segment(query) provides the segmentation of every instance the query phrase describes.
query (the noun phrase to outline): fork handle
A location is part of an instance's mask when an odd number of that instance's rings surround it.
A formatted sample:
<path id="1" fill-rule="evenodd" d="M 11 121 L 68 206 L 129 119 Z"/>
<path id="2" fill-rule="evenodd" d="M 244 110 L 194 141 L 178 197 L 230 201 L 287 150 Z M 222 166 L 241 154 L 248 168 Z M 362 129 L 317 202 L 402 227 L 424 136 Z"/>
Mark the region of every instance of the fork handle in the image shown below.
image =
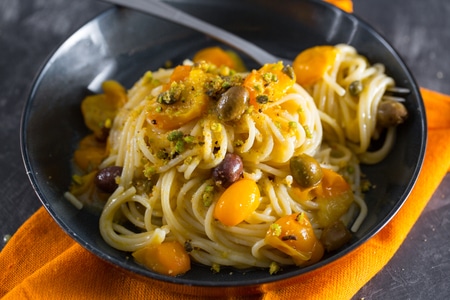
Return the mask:
<path id="1" fill-rule="evenodd" d="M 279 61 L 280 59 L 257 46 L 231 33 L 179 10 L 172 6 L 157 0 L 101 0 L 103 1 L 144 12 L 168 21 L 182 25 L 203 33 L 228 45 L 229 46 L 246 54 L 257 62 L 262 65 Z"/>

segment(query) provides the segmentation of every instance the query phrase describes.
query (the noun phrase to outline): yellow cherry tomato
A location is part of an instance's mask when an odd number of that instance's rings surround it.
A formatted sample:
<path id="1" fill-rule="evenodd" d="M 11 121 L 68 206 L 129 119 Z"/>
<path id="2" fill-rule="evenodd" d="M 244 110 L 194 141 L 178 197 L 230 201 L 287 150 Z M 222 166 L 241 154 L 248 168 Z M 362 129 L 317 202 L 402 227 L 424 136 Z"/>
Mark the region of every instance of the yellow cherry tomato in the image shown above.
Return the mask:
<path id="1" fill-rule="evenodd" d="M 324 253 L 324 247 L 315 235 L 311 224 L 305 213 L 298 213 L 285 216 L 282 217 L 270 226 L 265 238 L 265 242 L 269 245 L 292 257 L 296 265 L 301 266 L 309 265 L 318 262 L 322 257 Z"/>
<path id="2" fill-rule="evenodd" d="M 337 54 L 337 49 L 332 46 L 324 45 L 322 46 L 316 46 L 305 50 L 298 54 L 293 63 L 293 67 L 296 77 L 296 82 L 303 86 L 307 86 L 311 85 L 315 83 L 322 78 L 325 73 L 332 67 L 335 61 Z"/>
<path id="3" fill-rule="evenodd" d="M 226 226 L 235 226 L 241 222 L 255 211 L 259 205 L 260 201 L 260 192 L 258 186 L 254 180 L 244 178 L 237 181 L 227 188 L 218 200 L 214 210 L 214 218 L 218 220 Z"/>

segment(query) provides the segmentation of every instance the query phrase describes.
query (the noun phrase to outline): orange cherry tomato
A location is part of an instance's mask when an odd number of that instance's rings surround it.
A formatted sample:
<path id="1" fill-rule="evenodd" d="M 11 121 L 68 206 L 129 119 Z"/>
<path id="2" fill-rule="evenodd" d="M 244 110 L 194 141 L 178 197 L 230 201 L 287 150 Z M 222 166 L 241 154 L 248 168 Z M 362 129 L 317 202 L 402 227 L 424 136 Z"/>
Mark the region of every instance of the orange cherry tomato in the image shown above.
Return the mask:
<path id="1" fill-rule="evenodd" d="M 246 87 L 250 94 L 250 103 L 256 108 L 261 108 L 261 105 L 267 102 L 274 102 L 278 100 L 287 93 L 290 88 L 292 88 L 295 82 L 295 75 L 288 72 L 289 69 L 285 68 L 282 62 L 265 65 L 258 70 L 254 70 L 248 75 L 244 81 L 243 86 Z"/>
<path id="2" fill-rule="evenodd" d="M 205 62 L 213 64 L 218 67 L 225 66 L 237 71 L 242 72 L 246 70 L 246 68 L 243 62 L 239 56 L 235 52 L 228 50 L 224 50 L 219 47 L 209 47 L 203 49 L 199 51 L 194 55 L 193 60 L 195 62 L 205 61 Z"/>
<path id="3" fill-rule="evenodd" d="M 205 61 L 205 62 L 213 64 L 219 67 L 222 66 L 226 66 L 230 68 L 234 69 L 234 62 L 232 58 L 228 55 L 229 54 L 219 47 L 209 47 L 203 49 L 199 51 L 194 55 L 193 60 L 195 62 Z"/>
<path id="4" fill-rule="evenodd" d="M 163 91 L 168 90 L 173 82 L 180 82 L 188 78 L 189 74 L 191 70 L 191 66 L 184 65 L 180 65 L 175 67 L 171 75 L 168 83 L 163 86 Z"/>
<path id="5" fill-rule="evenodd" d="M 119 109 L 128 101 L 126 89 L 116 81 L 109 80 L 102 83 L 103 94 L 90 95 L 84 98 L 81 104 L 81 109 L 86 126 L 99 138 L 104 138 L 104 130 L 109 129 Z"/>
<path id="6" fill-rule="evenodd" d="M 319 209 L 313 213 L 318 224 L 322 227 L 326 227 L 339 220 L 339 218 L 347 212 L 354 199 L 353 191 L 347 181 L 339 174 L 331 170 L 323 168 L 324 175 L 320 184 L 311 192 L 316 196 L 315 201 L 318 205 Z"/>
<path id="7" fill-rule="evenodd" d="M 89 134 L 81 140 L 77 148 L 74 153 L 74 161 L 77 166 L 85 172 L 89 172 L 96 169 L 107 155 L 107 152 L 105 143 L 99 143 L 94 134 Z"/>
<path id="8" fill-rule="evenodd" d="M 323 176 L 320 187 L 315 190 L 315 194 L 319 196 L 326 197 L 330 197 L 338 195 L 349 192 L 351 188 L 349 184 L 343 176 L 330 169 L 322 168 Z"/>
<path id="9" fill-rule="evenodd" d="M 315 83 L 322 78 L 325 73 L 332 67 L 335 61 L 337 54 L 336 48 L 332 46 L 325 45 L 323 46 L 316 46 L 305 50 L 298 54 L 295 59 L 293 63 L 293 67 L 296 77 L 296 82 L 303 86 L 309 86 Z"/>
<path id="10" fill-rule="evenodd" d="M 168 242 L 164 242 L 158 245 L 149 245 L 133 252 L 132 255 L 137 262 L 158 273 L 171 276 L 176 276 L 185 273 L 190 270 L 190 260 L 189 255 L 181 244 L 176 241 L 172 241 Z"/>
<path id="11" fill-rule="evenodd" d="M 196 118 L 200 117 L 208 108 L 209 98 L 205 91 L 204 83 L 208 76 L 204 71 L 199 68 L 185 68 L 185 66 L 175 68 L 170 84 L 171 85 L 165 85 L 162 92 L 166 92 L 174 82 L 177 83 L 181 83 L 179 94 L 179 100 L 170 104 L 160 103 L 155 99 L 149 104 L 148 109 L 147 119 L 151 125 L 155 126 L 160 129 L 169 130 L 177 128 Z"/>
<path id="12" fill-rule="evenodd" d="M 283 252 L 292 257 L 296 265 L 301 266 L 309 265 L 318 262 L 322 257 L 324 253 L 324 248 L 320 241 L 315 236 L 311 223 L 305 213 L 298 213 L 285 216 L 282 217 L 272 224 L 265 237 L 265 242 L 269 245 Z"/>
<path id="13" fill-rule="evenodd" d="M 222 223 L 227 226 L 235 226 L 241 222 L 255 211 L 259 205 L 260 201 L 260 192 L 256 182 L 250 179 L 243 178 L 235 182 L 225 190 L 218 200 L 214 210 L 214 218 L 218 219 Z"/>

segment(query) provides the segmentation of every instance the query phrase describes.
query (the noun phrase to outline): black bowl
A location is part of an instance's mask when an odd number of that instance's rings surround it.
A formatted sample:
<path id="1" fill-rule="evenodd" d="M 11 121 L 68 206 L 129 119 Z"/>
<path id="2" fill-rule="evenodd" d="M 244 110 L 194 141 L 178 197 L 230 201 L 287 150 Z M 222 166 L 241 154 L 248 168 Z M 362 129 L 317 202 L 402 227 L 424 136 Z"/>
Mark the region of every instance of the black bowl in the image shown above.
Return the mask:
<path id="1" fill-rule="evenodd" d="M 201 48 L 219 43 L 204 35 L 186 28 L 134 11 L 125 9 L 110 9 L 89 22 L 72 35 L 52 54 L 36 79 L 23 114 L 21 137 L 24 163 L 33 187 L 43 204 L 59 225 L 74 239 L 88 250 L 107 261 L 142 278 L 161 283 L 170 284 L 179 291 L 191 293 L 198 292 L 197 288 L 209 289 L 210 293 L 229 291 L 246 292 L 257 290 L 262 286 L 283 281 L 316 269 L 333 262 L 352 251 L 372 237 L 394 216 L 406 199 L 414 185 L 422 164 L 426 142 L 426 123 L 423 103 L 417 86 L 410 72 L 394 49 L 371 27 L 356 17 L 320 1 L 300 1 L 296 0 L 262 1 L 239 0 L 210 2 L 201 0 L 186 0 L 172 3 L 177 7 L 253 42 L 281 57 L 293 58 L 302 50 L 313 45 L 346 43 L 353 46 L 373 63 L 383 63 L 398 85 L 412 90 L 405 102 L 410 115 L 406 123 L 399 127 L 396 145 L 386 160 L 374 166 L 364 166 L 363 170 L 377 188 L 369 192 L 366 197 L 369 213 L 367 218 L 350 243 L 338 252 L 328 256 L 317 264 L 303 268 L 292 267 L 270 276 L 268 271 L 256 269 L 243 272 L 233 270 L 212 274 L 208 267 L 196 265 L 182 277 L 169 277 L 152 272 L 135 263 L 128 253 L 115 250 L 105 243 L 98 230 L 98 215 L 86 210 L 78 210 L 62 196 L 70 184 L 72 171 L 71 160 L 78 141 L 87 133 L 80 111 L 80 101 L 92 90 L 97 90 L 102 80 L 114 78 L 129 88 L 145 71 L 160 68 L 169 60 L 177 64 Z"/>

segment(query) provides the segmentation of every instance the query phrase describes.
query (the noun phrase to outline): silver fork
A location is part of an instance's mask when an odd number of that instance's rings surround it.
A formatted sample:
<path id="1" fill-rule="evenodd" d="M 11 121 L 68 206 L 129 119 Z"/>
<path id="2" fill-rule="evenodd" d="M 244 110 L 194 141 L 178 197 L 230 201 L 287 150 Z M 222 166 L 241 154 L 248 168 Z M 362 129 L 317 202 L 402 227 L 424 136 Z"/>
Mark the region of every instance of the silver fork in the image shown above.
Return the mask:
<path id="1" fill-rule="evenodd" d="M 282 61 L 286 65 L 292 65 L 292 60 L 278 57 L 270 53 L 250 42 L 223 29 L 201 20 L 193 16 L 183 12 L 163 2 L 156 0 L 102 0 L 102 1 L 133 9 L 144 12 L 168 21 L 179 24 L 203 33 L 229 46 L 246 54 L 255 61 L 261 65 Z M 410 93 L 409 89 L 400 87 L 392 87 L 386 93 L 385 98 L 401 102 L 405 101 L 402 97 Z"/>
<path id="2" fill-rule="evenodd" d="M 130 8 L 141 11 L 168 21 L 182 25 L 203 33 L 215 39 L 220 41 L 229 46 L 244 53 L 261 65 L 268 63 L 274 63 L 281 60 L 286 65 L 292 65 L 292 61 L 287 59 L 278 57 L 266 51 L 252 43 L 237 36 L 231 33 L 179 10 L 172 6 L 157 0 L 101 0 L 107 2 L 121 6 Z"/>

